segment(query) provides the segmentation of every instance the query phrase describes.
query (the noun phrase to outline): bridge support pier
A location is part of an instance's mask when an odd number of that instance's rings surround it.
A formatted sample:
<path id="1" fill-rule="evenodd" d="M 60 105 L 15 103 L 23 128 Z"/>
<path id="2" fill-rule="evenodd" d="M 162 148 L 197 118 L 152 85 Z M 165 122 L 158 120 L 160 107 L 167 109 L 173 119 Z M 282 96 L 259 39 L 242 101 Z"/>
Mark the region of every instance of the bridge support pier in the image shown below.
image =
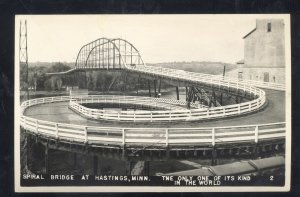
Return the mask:
<path id="1" fill-rule="evenodd" d="M 193 156 L 197 158 L 198 155 L 197 150 L 194 150 L 193 152 Z"/>
<path id="2" fill-rule="evenodd" d="M 49 144 L 48 140 L 47 140 L 45 148 L 45 162 L 44 160 L 45 164 L 45 174 L 48 174 L 49 172 Z"/>
<path id="3" fill-rule="evenodd" d="M 181 99 L 179 97 L 179 88 L 180 87 L 176 86 L 176 90 L 177 100 Z"/>
<path id="4" fill-rule="evenodd" d="M 223 105 L 223 93 L 221 91 L 220 98 L 220 105 Z"/>
<path id="5" fill-rule="evenodd" d="M 214 89 L 212 89 L 212 96 L 211 100 L 214 106 L 217 106 L 216 101 L 216 94 Z M 211 105 L 210 106 L 211 108 Z"/>
<path id="6" fill-rule="evenodd" d="M 190 106 L 190 92 L 189 87 L 186 87 L 186 99 L 187 107 L 189 110 Z"/>
<path id="7" fill-rule="evenodd" d="M 186 87 L 186 96 L 187 108 L 190 109 L 190 106 L 191 102 L 195 102 L 196 98 L 196 94 L 195 89 L 194 87 Z"/>
<path id="8" fill-rule="evenodd" d="M 138 93 L 139 89 L 140 81 L 140 76 L 139 74 L 136 86 L 136 93 L 138 96 L 139 91 Z"/>
<path id="9" fill-rule="evenodd" d="M 178 149 L 176 152 L 176 156 L 179 157 L 180 155 L 180 153 Z"/>
<path id="10" fill-rule="evenodd" d="M 188 102 L 188 87 L 185 87 L 186 91 L 186 102 Z"/>
<path id="11" fill-rule="evenodd" d="M 148 81 L 148 85 L 149 93 L 149 97 L 151 97 L 151 86 L 149 78 Z"/>
<path id="12" fill-rule="evenodd" d="M 161 95 L 161 77 L 159 80 L 158 89 L 158 93 L 157 97 L 160 97 Z"/>
<path id="13" fill-rule="evenodd" d="M 170 151 L 169 147 L 166 147 L 166 158 L 169 159 L 170 157 Z"/>
<path id="14" fill-rule="evenodd" d="M 123 89 L 124 93 L 126 92 L 127 80 L 127 72 L 125 72 L 123 76 L 125 77 L 123 77 L 124 83 Z"/>
<path id="15" fill-rule="evenodd" d="M 122 159 L 124 160 L 126 156 L 126 146 L 124 144 L 122 147 Z"/>
<path id="16" fill-rule="evenodd" d="M 153 151 L 151 149 L 149 152 L 150 158 L 154 157 L 153 156 Z"/>
<path id="17" fill-rule="evenodd" d="M 88 88 L 88 82 L 87 75 L 87 71 L 84 71 L 85 84 L 85 88 L 89 89 Z"/>
<path id="18" fill-rule="evenodd" d="M 217 151 L 215 146 L 213 146 L 211 152 L 211 157 L 212 155 L 211 162 L 212 167 L 213 166 L 217 165 Z"/>
<path id="19" fill-rule="evenodd" d="M 259 147 L 257 143 L 256 143 L 254 147 L 253 148 L 253 159 L 257 159 L 259 156 Z"/>
<path id="20" fill-rule="evenodd" d="M 153 82 L 154 84 L 154 96 L 156 99 L 157 95 L 157 89 L 156 88 L 157 82 L 156 78 Z"/>

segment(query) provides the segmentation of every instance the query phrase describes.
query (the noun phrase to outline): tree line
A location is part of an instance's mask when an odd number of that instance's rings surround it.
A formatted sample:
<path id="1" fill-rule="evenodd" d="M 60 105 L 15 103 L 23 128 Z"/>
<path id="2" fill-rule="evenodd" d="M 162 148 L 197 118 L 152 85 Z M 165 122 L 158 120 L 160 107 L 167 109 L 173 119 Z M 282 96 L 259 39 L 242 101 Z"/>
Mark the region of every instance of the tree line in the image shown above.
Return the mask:
<path id="1" fill-rule="evenodd" d="M 52 90 L 63 90 L 68 87 L 72 87 L 77 86 L 81 88 L 92 90 L 103 91 L 120 91 L 127 90 L 146 89 L 148 88 L 148 82 L 146 79 L 135 76 L 128 75 L 127 73 L 119 71 L 98 71 L 76 72 L 64 75 L 54 75 L 50 76 L 45 74 L 47 73 L 60 72 L 69 70 L 71 67 L 63 63 L 58 62 L 49 67 L 43 66 L 29 66 L 28 71 L 28 84 L 26 81 L 26 70 L 25 64 L 20 64 L 20 86 L 21 90 L 26 90 L 27 87 L 32 90 L 38 90 L 36 91 L 45 90 L 49 91 Z M 161 88 L 165 88 L 169 85 L 162 84 Z"/>
<path id="2" fill-rule="evenodd" d="M 40 66 L 33 66 L 35 67 L 29 66 L 28 69 L 28 80 L 26 80 L 26 76 L 27 74 L 26 70 L 26 66 L 23 62 L 20 65 L 20 86 L 21 90 L 26 90 L 26 88 L 40 90 L 60 90 L 62 89 L 64 85 L 72 83 L 71 81 L 71 77 L 66 75 L 67 76 L 49 76 L 45 74 L 47 73 L 54 72 L 58 72 L 65 71 L 70 69 L 70 67 L 65 65 L 61 63 L 56 63 L 50 67 Z"/>

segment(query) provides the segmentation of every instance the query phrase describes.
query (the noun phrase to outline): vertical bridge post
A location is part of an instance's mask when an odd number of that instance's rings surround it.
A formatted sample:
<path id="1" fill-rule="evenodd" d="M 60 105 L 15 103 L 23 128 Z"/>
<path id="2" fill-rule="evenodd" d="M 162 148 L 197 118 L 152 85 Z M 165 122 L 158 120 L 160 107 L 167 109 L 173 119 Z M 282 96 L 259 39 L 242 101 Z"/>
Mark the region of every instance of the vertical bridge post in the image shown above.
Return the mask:
<path id="1" fill-rule="evenodd" d="M 157 96 L 157 92 L 156 88 L 157 80 L 155 78 L 153 82 L 154 84 L 154 95 L 155 99 Z"/>
<path id="2" fill-rule="evenodd" d="M 49 144 L 48 140 L 47 140 L 45 148 L 45 174 L 48 174 L 49 172 Z"/>
<path id="3" fill-rule="evenodd" d="M 165 133 L 166 145 L 166 157 L 169 158 L 170 157 L 169 142 L 169 129 L 166 129 Z"/>
<path id="4" fill-rule="evenodd" d="M 85 134 L 84 138 L 85 136 L 84 142 L 87 143 L 88 141 L 87 128 L 88 127 L 84 127 L 84 136 Z"/>
<path id="5" fill-rule="evenodd" d="M 166 142 L 164 143 L 166 143 L 166 147 L 168 147 L 169 141 L 168 143 L 169 139 L 168 140 L 169 135 L 168 137 L 169 133 L 168 129 L 166 129 L 165 134 L 165 138 Z"/>
<path id="6" fill-rule="evenodd" d="M 54 135 L 56 135 L 56 139 L 58 139 L 58 124 L 56 122 L 55 127 L 56 134 Z"/>
<path id="7" fill-rule="evenodd" d="M 161 95 L 161 78 L 159 79 L 158 90 L 158 96 L 156 97 L 160 97 Z"/>
<path id="8" fill-rule="evenodd" d="M 258 126 L 255 126 L 255 142 L 257 145 L 258 141 Z"/>
<path id="9" fill-rule="evenodd" d="M 217 151 L 216 152 L 215 141 L 215 128 L 212 128 L 212 152 L 211 150 L 212 154 L 211 152 L 212 156 L 211 166 L 212 164 L 212 166 L 216 165 Z"/>
<path id="10" fill-rule="evenodd" d="M 258 140 L 259 136 L 258 133 L 259 131 L 258 126 L 255 126 L 255 130 L 254 143 L 255 141 L 254 152 L 253 150 L 254 154 L 253 156 L 254 158 L 255 160 L 258 156 L 259 151 Z"/>
<path id="11" fill-rule="evenodd" d="M 125 158 L 126 148 L 126 137 L 125 134 L 126 136 L 125 129 L 122 129 L 122 158 L 124 159 Z"/>
<path id="12" fill-rule="evenodd" d="M 148 85 L 149 93 L 149 97 L 151 97 L 151 86 L 149 78 L 148 81 Z"/>
<path id="13" fill-rule="evenodd" d="M 179 97 L 179 88 L 180 87 L 176 86 L 176 90 L 177 100 L 181 99 Z"/>

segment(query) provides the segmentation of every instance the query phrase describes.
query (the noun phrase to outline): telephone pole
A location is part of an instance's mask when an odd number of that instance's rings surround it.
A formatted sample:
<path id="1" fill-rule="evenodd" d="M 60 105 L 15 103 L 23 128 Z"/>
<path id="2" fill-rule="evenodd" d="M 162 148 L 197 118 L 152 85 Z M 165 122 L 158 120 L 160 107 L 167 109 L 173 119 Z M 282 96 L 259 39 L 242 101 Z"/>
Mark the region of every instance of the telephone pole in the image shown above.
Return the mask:
<path id="1" fill-rule="evenodd" d="M 27 23 L 26 19 L 24 23 L 23 24 L 21 20 L 20 22 L 20 26 L 19 43 L 19 58 L 20 68 L 24 67 L 25 76 L 24 80 L 25 82 L 24 87 L 20 87 L 23 89 L 25 89 L 26 99 L 27 100 L 29 100 L 29 90 L 28 71 L 28 59 L 27 40 Z"/>

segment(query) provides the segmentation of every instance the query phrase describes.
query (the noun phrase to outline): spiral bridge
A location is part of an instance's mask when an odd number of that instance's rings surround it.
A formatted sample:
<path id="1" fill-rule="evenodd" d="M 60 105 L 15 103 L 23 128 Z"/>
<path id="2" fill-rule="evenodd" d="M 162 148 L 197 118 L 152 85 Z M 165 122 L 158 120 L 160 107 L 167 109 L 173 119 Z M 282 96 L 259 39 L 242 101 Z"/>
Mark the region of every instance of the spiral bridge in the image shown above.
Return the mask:
<path id="1" fill-rule="evenodd" d="M 115 70 L 124 72 L 133 77 L 140 77 L 154 81 L 155 93 L 155 98 L 105 95 L 101 96 L 94 95 L 82 96 L 48 97 L 29 100 L 21 104 L 22 111 L 21 120 L 21 125 L 25 130 L 48 140 L 72 143 L 82 146 L 98 147 L 111 150 L 126 156 L 139 147 L 146 154 L 152 155 L 152 151 L 164 151 L 164 155 L 169 155 L 170 151 L 184 150 L 189 151 L 194 151 L 194 156 L 207 154 L 207 151 L 212 154 L 216 147 L 226 150 L 232 149 L 232 144 L 256 153 L 258 147 L 270 146 L 272 150 L 284 146 L 286 131 L 284 114 L 277 114 L 279 118 L 274 118 L 269 122 L 263 122 L 264 110 L 272 109 L 274 99 L 267 99 L 268 95 L 276 94 L 285 95 L 280 91 L 282 87 L 271 84 L 244 81 L 218 76 L 146 65 L 137 49 L 130 43 L 123 39 L 114 39 L 100 38 L 83 46 L 78 53 L 75 67 L 68 71 L 57 73 L 47 73 L 51 75 L 62 75 L 78 71 L 103 70 Z M 179 87 L 186 87 L 186 101 L 180 101 L 177 94 L 177 100 L 158 98 L 156 90 L 157 81 L 159 85 L 158 92 L 160 92 L 160 83 L 162 82 Z M 132 104 L 154 108 L 149 110 L 119 111 L 94 109 L 82 105 L 87 103 Z M 57 121 L 47 121 L 48 116 L 42 117 L 33 113 L 41 105 L 55 109 L 52 119 Z M 240 119 L 256 120 L 260 117 L 256 124 L 240 124 Z M 232 102 L 226 104 L 222 98 L 226 96 Z M 61 110 L 67 113 L 72 113 L 72 117 L 65 117 Z M 213 121 L 210 126 L 205 126 L 207 120 Z M 188 126 L 181 122 L 191 122 L 192 126 Z M 135 124 L 129 124 L 125 122 L 134 122 Z M 269 107 L 267 100 L 271 102 Z M 176 122 L 175 126 L 170 122 Z M 95 123 L 94 119 L 100 121 Z M 104 121 L 114 122 L 112 124 Z M 61 117 L 58 120 L 55 116 Z M 217 95 L 222 99 L 217 99 Z"/>

